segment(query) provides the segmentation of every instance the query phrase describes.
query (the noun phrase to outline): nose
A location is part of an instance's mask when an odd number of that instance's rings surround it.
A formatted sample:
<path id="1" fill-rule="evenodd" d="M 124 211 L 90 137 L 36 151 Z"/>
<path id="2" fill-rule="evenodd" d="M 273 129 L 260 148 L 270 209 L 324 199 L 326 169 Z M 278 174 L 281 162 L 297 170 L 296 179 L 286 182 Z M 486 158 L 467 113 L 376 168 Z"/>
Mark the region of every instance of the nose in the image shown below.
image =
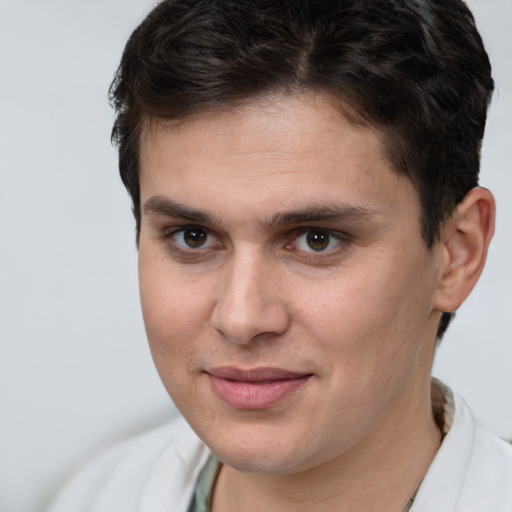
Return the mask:
<path id="1" fill-rule="evenodd" d="M 225 266 L 219 283 L 217 299 L 212 315 L 213 328 L 221 333 L 223 337 L 229 341 L 240 345 L 250 343 L 251 341 L 267 339 L 283 334 L 289 328 L 291 316 L 283 296 L 278 271 L 263 255 L 247 254 L 239 254 L 233 256 Z"/>

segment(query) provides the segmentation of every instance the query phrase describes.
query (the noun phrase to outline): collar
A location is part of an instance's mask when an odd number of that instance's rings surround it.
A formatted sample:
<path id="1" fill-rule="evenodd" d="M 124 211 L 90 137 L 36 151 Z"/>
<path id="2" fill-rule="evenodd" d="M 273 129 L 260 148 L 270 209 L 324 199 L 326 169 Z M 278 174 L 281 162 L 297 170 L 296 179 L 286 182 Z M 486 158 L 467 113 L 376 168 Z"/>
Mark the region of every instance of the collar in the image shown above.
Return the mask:
<path id="1" fill-rule="evenodd" d="M 473 454 L 476 434 L 475 426 L 468 409 L 461 398 L 453 395 L 450 389 L 437 379 L 432 379 L 432 403 L 434 415 L 444 435 L 443 441 L 417 492 L 416 498 L 409 512 L 455 512 L 459 498 Z"/>

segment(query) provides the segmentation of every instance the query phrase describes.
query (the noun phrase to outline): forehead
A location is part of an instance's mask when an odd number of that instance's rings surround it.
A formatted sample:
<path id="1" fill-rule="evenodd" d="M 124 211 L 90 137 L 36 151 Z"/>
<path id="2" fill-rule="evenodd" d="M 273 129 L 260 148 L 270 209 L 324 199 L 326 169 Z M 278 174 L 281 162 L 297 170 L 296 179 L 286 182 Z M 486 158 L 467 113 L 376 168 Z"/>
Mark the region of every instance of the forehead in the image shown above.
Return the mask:
<path id="1" fill-rule="evenodd" d="M 195 205 L 206 204 L 226 209 L 225 201 L 249 211 L 253 205 L 259 214 L 273 215 L 279 205 L 294 208 L 303 208 L 323 202 L 330 203 L 340 202 L 373 209 L 390 207 L 397 186 L 403 187 L 405 195 L 416 195 L 409 180 L 393 170 L 383 145 L 381 133 L 375 129 L 355 124 L 343 115 L 343 111 L 329 96 L 314 94 L 303 94 L 292 96 L 270 96 L 233 108 L 199 114 L 179 122 L 159 122 L 154 120 L 146 125 L 141 137 L 140 166 L 141 199 L 143 204 L 152 196 L 165 194 L 182 202 L 184 198 Z M 419 212 L 419 208 L 414 198 L 406 201 Z"/>
<path id="2" fill-rule="evenodd" d="M 338 128 L 339 124 L 350 125 L 355 130 L 361 130 L 368 129 L 367 124 L 357 110 L 347 102 L 331 94 L 318 91 L 308 91 L 301 93 L 290 93 L 280 92 L 264 94 L 231 103 L 222 104 L 181 118 L 173 119 L 154 117 L 147 118 L 143 124 L 142 137 L 150 135 L 156 131 L 167 131 L 178 135 L 186 131 L 188 135 L 213 128 L 217 131 L 222 124 L 229 130 L 235 126 L 238 130 L 243 127 L 247 127 L 253 136 L 259 133 L 252 130 L 258 125 L 264 125 L 267 133 L 275 126 L 274 135 L 285 127 L 292 135 L 300 132 L 300 128 L 309 131 L 316 128 Z M 239 134 L 249 142 L 246 131 Z M 376 129 L 370 130 L 379 138 L 380 132 Z M 307 120 L 307 126 L 303 124 Z"/>

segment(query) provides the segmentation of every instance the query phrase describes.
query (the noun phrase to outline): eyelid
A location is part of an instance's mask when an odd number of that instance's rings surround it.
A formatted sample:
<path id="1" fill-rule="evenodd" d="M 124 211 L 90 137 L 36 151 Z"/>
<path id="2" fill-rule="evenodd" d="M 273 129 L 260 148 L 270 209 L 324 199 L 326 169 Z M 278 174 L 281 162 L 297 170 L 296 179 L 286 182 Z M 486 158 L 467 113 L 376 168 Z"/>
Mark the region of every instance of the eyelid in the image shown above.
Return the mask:
<path id="1" fill-rule="evenodd" d="M 209 252 L 213 249 L 221 248 L 222 246 L 220 238 L 215 232 L 203 226 L 194 224 L 190 224 L 186 225 L 177 225 L 163 230 L 162 234 L 158 237 L 160 242 L 167 243 L 172 251 L 180 254 L 193 256 Z M 178 233 L 183 233 L 187 230 L 193 230 L 195 229 L 204 231 L 208 237 L 213 237 L 213 240 L 209 242 L 207 241 L 204 245 L 197 248 L 189 247 L 185 247 L 178 244 L 174 238 Z"/>
<path id="2" fill-rule="evenodd" d="M 345 232 L 333 229 L 316 226 L 299 226 L 288 232 L 287 240 L 285 244 L 281 246 L 284 251 L 291 256 L 293 255 L 301 259 L 318 261 L 332 257 L 337 255 L 344 250 L 353 237 L 349 234 Z M 225 248 L 221 236 L 211 229 L 207 227 L 196 224 L 184 224 L 168 227 L 163 229 L 158 237 L 158 241 L 166 244 L 169 251 L 179 258 L 194 260 L 211 256 L 218 250 Z M 327 235 L 338 242 L 335 247 L 329 249 L 316 251 L 314 249 L 308 250 L 297 248 L 297 239 L 311 232 L 316 232 L 323 233 Z M 205 245 L 197 248 L 180 246 L 173 238 L 179 233 L 189 229 L 196 229 L 205 231 L 209 237 L 213 237 L 213 240 L 207 241 Z"/>
<path id="3" fill-rule="evenodd" d="M 336 230 L 314 226 L 304 226 L 294 230 L 293 235 L 293 239 L 285 245 L 285 249 L 298 253 L 302 253 L 304 258 L 318 258 L 330 256 L 336 253 L 348 243 L 351 241 L 352 237 L 348 234 L 344 232 Z M 302 236 L 314 231 L 325 234 L 339 242 L 336 247 L 326 250 L 316 251 L 313 249 L 310 250 L 296 249 L 296 241 Z"/>

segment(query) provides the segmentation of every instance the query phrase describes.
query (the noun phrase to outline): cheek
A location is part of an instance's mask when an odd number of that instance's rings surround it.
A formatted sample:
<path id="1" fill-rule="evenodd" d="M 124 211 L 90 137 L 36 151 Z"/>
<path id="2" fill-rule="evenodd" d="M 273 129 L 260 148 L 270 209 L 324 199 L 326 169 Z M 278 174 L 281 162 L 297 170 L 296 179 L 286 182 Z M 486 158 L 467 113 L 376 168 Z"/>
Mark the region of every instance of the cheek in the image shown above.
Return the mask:
<path id="1" fill-rule="evenodd" d="M 195 317 L 191 312 L 194 302 L 187 294 L 179 294 L 170 292 L 163 279 L 154 279 L 147 275 L 140 281 L 140 293 L 145 327 L 150 349 L 155 366 L 162 382 L 168 393 L 178 408 L 196 392 L 188 385 L 190 378 L 194 371 L 194 346 L 193 339 L 197 337 L 196 330 Z M 182 396 L 187 389 L 187 396 Z"/>
<path id="2" fill-rule="evenodd" d="M 394 258 L 379 259 L 379 264 L 350 269 L 320 286 L 316 283 L 308 293 L 301 294 L 302 325 L 307 328 L 327 357 L 331 356 L 338 365 L 343 366 L 343 375 L 350 380 L 356 380 L 380 373 L 389 373 L 389 367 L 398 367 L 420 349 L 431 309 L 429 284 L 424 272 L 416 272 L 417 261 L 404 261 L 398 266 Z"/>
<path id="3" fill-rule="evenodd" d="M 148 259 L 142 251 L 139 257 L 139 284 L 142 309 L 147 336 L 155 364 L 165 384 L 170 376 L 175 376 L 192 367 L 192 358 L 196 340 L 201 337 L 201 331 L 205 325 L 205 321 L 208 317 L 209 306 L 205 287 L 198 278 L 185 279 L 177 273 L 170 271 L 168 263 Z"/>

